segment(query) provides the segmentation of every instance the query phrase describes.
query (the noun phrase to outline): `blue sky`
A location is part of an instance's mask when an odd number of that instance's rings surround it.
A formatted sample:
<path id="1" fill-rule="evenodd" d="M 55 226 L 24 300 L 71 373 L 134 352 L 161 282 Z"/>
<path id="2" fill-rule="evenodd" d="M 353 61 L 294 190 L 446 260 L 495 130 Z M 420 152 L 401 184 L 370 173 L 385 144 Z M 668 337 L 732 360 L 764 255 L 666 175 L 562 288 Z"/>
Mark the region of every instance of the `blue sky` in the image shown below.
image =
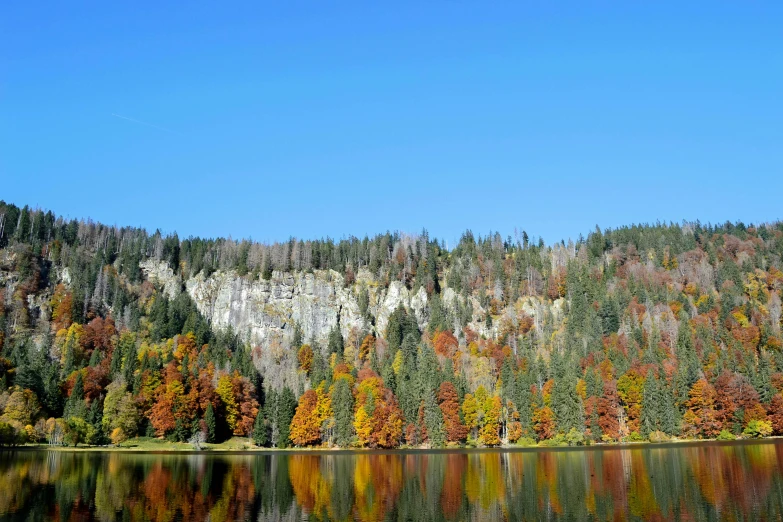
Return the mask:
<path id="1" fill-rule="evenodd" d="M 372 234 L 386 230 L 421 231 L 452 242 L 464 231 L 513 233 L 516 228 L 553 242 L 603 227 L 658 220 L 765 221 L 783 218 L 783 2 L 553 2 L 422 0 L 413 2 L 298 2 L 196 3 L 184 8 L 148 3 L 20 3 L 3 7 L 0 21 L 0 199 L 118 225 L 136 225 L 188 235 L 250 237 L 259 241 Z"/>

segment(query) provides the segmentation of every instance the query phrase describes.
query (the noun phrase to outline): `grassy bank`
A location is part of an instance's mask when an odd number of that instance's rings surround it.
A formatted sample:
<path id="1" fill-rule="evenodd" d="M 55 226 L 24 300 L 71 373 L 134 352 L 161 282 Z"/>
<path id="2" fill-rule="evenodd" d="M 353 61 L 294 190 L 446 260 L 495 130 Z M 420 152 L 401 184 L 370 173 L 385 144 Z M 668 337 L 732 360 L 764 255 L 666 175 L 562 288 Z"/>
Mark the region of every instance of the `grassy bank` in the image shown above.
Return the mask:
<path id="1" fill-rule="evenodd" d="M 119 445 L 101 446 L 51 446 L 44 444 L 29 444 L 15 447 L 17 448 L 66 452 L 89 452 L 93 451 L 130 452 L 192 452 L 197 450 L 190 444 L 146 437 L 140 437 L 126 441 Z M 593 448 L 615 448 L 633 446 L 710 443 L 715 442 L 732 442 L 718 439 L 671 439 L 666 441 L 656 442 L 642 441 L 605 443 L 573 446 L 562 444 L 541 443 L 508 445 L 491 448 L 478 448 L 464 445 L 456 446 L 448 446 L 438 450 L 486 450 L 533 449 L 580 448 L 584 449 Z M 375 450 L 369 449 L 316 447 L 277 449 L 279 448 L 256 447 L 249 438 L 235 437 L 218 444 L 203 444 L 200 451 L 211 452 L 267 452 L 274 451 L 317 452 L 353 451 L 380 452 L 387 452 L 396 450 Z M 770 441 L 781 437 L 768 437 L 764 438 L 737 438 L 736 442 L 753 442 Z M 425 450 L 429 448 L 401 446 L 398 450 L 408 451 L 413 450 Z"/>

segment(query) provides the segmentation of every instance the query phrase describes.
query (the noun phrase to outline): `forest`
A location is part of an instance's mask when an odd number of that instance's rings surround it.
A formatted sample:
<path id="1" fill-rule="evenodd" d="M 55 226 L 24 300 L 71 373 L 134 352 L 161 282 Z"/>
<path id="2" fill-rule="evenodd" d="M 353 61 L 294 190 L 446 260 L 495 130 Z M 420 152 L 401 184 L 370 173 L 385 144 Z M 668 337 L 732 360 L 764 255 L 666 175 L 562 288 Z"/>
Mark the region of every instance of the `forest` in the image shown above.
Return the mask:
<path id="1" fill-rule="evenodd" d="M 0 203 L 0 444 L 116 445 L 140 436 L 204 445 L 243 436 L 259 447 L 341 447 L 372 448 L 527 445 L 575 445 L 635 441 L 761 437 L 783 434 L 783 343 L 781 335 L 781 290 L 783 286 L 783 223 L 744 224 L 658 223 L 596 230 L 575 240 L 548 244 L 521 231 L 505 238 L 494 232 L 480 237 L 467 230 L 453 250 L 424 231 L 416 235 L 389 232 L 371 237 L 258 243 L 247 240 L 193 238 L 59 217 L 51 211 Z M 347 338 L 335 327 L 326 342 L 306 337 L 295 323 L 283 346 L 252 345 L 240 332 L 212 327 L 186 291 L 172 299 L 145 276 L 139 265 L 149 258 L 164 263 L 183 278 L 229 271 L 249 280 L 268 280 L 278 273 L 336 272 L 363 309 L 365 329 Z M 382 332 L 367 305 L 367 281 L 357 278 L 358 271 L 369 271 L 374 285 L 387 286 L 395 281 L 427 295 L 426 325 L 419 322 L 409 308 L 398 306 Z M 294 362 L 296 386 L 275 379 L 274 358 Z M 450 307 L 440 298 L 447 288 L 462 298 Z"/>

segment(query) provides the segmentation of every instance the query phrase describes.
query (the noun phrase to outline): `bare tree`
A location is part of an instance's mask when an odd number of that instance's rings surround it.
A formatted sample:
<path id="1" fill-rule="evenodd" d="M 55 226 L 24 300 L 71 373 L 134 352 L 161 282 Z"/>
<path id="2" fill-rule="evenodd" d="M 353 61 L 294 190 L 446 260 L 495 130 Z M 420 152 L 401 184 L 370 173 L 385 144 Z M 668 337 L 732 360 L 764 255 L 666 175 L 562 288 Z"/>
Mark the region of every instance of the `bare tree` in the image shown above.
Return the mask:
<path id="1" fill-rule="evenodd" d="M 203 445 L 206 441 L 206 435 L 203 430 L 198 432 L 194 433 L 189 440 L 189 444 L 191 444 L 196 451 L 201 451 Z"/>

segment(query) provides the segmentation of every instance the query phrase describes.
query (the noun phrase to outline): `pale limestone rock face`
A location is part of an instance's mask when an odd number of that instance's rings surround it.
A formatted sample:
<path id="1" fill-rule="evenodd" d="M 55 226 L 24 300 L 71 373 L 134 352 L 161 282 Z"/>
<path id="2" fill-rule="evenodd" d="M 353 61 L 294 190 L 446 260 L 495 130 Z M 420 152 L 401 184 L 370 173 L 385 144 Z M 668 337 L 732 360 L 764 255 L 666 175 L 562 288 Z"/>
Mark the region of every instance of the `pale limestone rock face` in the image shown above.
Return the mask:
<path id="1" fill-rule="evenodd" d="M 376 318 L 376 331 L 382 335 L 385 333 L 391 313 L 401 304 L 405 305 L 409 300 L 409 293 L 406 287 L 400 281 L 392 281 L 385 292 L 381 289 L 376 293 L 375 298 L 376 305 L 371 307 L 372 312 Z"/>
<path id="2" fill-rule="evenodd" d="M 346 288 L 343 276 L 335 271 L 318 270 L 311 273 L 299 272 L 294 273 L 274 271 L 269 281 L 240 276 L 235 271 L 218 271 L 206 277 L 201 273 L 185 281 L 185 289 L 194 301 L 199 310 L 211 323 L 213 328 L 220 330 L 230 327 L 245 340 L 254 345 L 265 346 L 275 340 L 292 339 L 294 322 L 302 326 L 304 341 L 315 340 L 325 347 L 330 330 L 339 322 L 343 338 L 348 338 L 351 331 L 368 330 L 380 336 L 385 334 L 390 316 L 400 304 L 416 317 L 420 329 L 425 330 L 429 320 L 428 297 L 423 287 L 412 293 L 400 281 L 392 281 L 386 289 L 364 268 L 357 272 L 356 283 Z M 166 263 L 147 260 L 140 265 L 147 278 L 173 299 L 181 289 L 180 279 Z M 474 313 L 468 323 L 469 327 L 480 335 L 491 337 L 496 335 L 500 321 L 496 320 L 490 328 L 486 321 L 486 311 L 474 296 L 468 296 Z M 557 317 L 562 315 L 563 299 L 547 304 L 535 298 L 523 297 L 516 305 L 538 322 L 547 308 Z M 360 313 L 358 302 L 359 291 L 363 287 L 367 287 L 369 298 L 369 313 L 376 318 L 374 327 L 367 323 Z M 450 288 L 444 288 L 441 295 L 443 306 L 453 312 L 466 299 Z"/>
<path id="3" fill-rule="evenodd" d="M 185 282 L 186 290 L 195 302 L 201 313 L 210 320 L 215 328 L 221 329 L 231 326 L 240 336 L 253 344 L 264 345 L 275 339 L 291 338 L 295 322 L 302 327 L 304 340 L 314 339 L 323 344 L 327 341 L 329 331 L 339 322 L 341 332 L 346 338 L 353 329 L 359 331 L 368 326 L 360 313 L 357 296 L 358 288 L 345 288 L 343 277 L 335 271 L 316 271 L 312 273 L 290 273 L 274 272 L 270 281 L 248 279 L 230 271 L 218 271 L 206 278 L 201 273 Z M 408 291 L 400 284 L 393 284 L 392 292 L 385 292 L 375 287 L 369 288 L 371 310 L 382 318 L 378 331 L 384 331 L 389 316 L 400 301 L 405 306 L 409 305 Z"/>
<path id="4" fill-rule="evenodd" d="M 329 332 L 339 321 L 341 332 L 346 339 L 352 330 L 368 329 L 381 336 L 385 332 L 391 313 L 401 304 L 414 314 L 421 329 L 426 328 L 428 311 L 426 290 L 421 289 L 413 295 L 401 282 L 392 282 L 387 290 L 378 285 L 367 270 L 360 270 L 355 285 L 345 288 L 343 276 L 337 272 L 319 270 L 312 273 L 292 273 L 274 272 L 270 281 L 242 277 L 233 271 L 218 271 L 205 278 L 203 272 L 185 281 L 186 292 L 192 297 L 201 313 L 218 329 L 232 327 L 236 333 L 252 344 L 264 345 L 276 339 L 291 338 L 294 322 L 301 326 L 305 341 L 314 339 L 323 345 L 327 340 Z M 376 317 L 376 325 L 372 329 L 361 315 L 358 303 L 358 293 L 362 285 L 367 287 L 369 298 L 369 312 Z M 152 266 L 144 266 L 145 274 L 158 285 L 165 285 L 169 274 L 165 269 Z"/>
<path id="5" fill-rule="evenodd" d="M 157 261 L 153 259 L 148 259 L 140 263 L 140 267 L 149 281 L 158 286 L 163 288 L 164 293 L 169 299 L 173 299 L 177 297 L 181 290 L 181 279 L 165 261 Z"/>
<path id="6" fill-rule="evenodd" d="M 423 287 L 419 287 L 418 291 L 410 299 L 410 307 L 414 313 L 420 330 L 423 330 L 427 326 L 429 317 L 428 308 L 428 300 L 426 291 Z"/>

